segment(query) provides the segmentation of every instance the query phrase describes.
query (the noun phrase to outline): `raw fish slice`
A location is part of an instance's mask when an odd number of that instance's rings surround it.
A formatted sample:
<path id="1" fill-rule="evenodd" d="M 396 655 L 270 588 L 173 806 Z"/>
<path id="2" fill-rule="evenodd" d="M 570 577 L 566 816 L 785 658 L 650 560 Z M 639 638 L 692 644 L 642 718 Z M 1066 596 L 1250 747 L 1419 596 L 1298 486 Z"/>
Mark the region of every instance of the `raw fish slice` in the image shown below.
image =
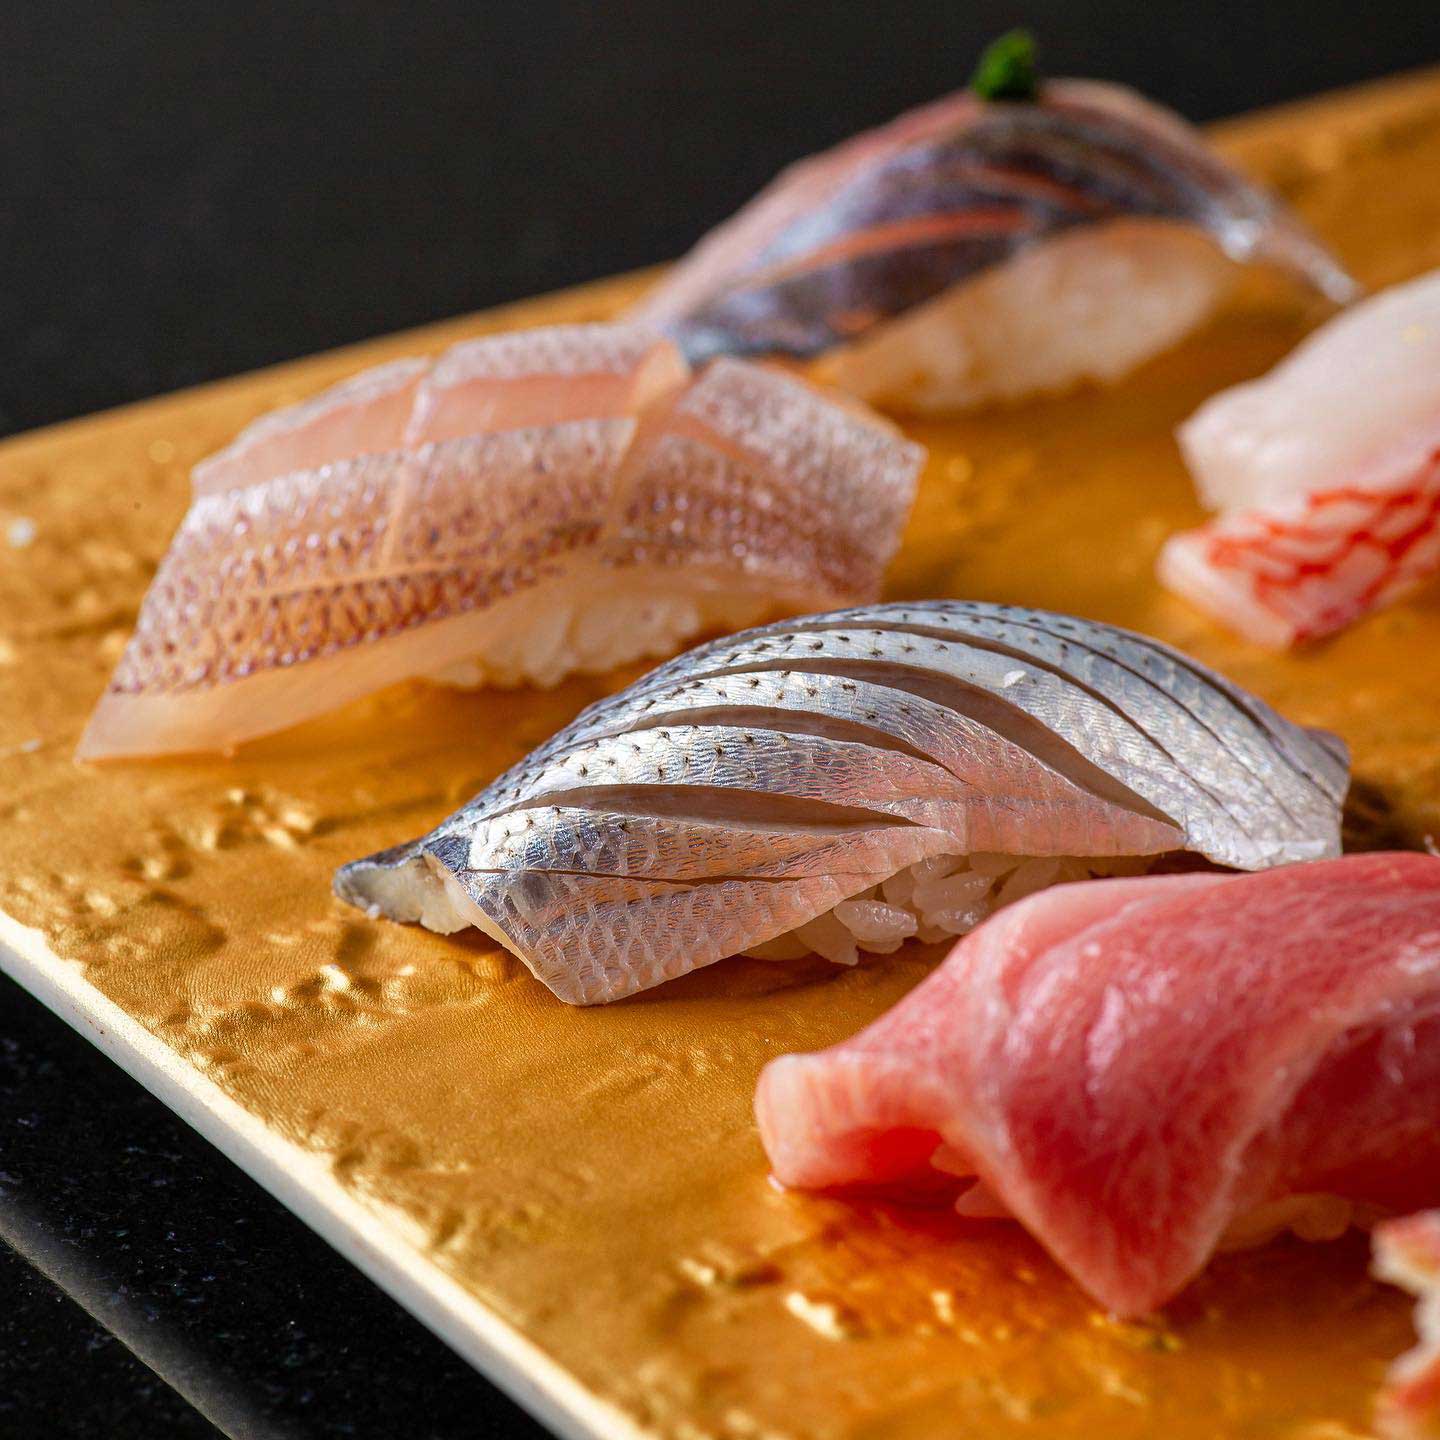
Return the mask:
<path id="1" fill-rule="evenodd" d="M 433 362 L 417 357 L 387 363 L 359 374 L 304 402 L 266 414 L 244 429 L 230 446 L 196 465 L 191 483 L 196 495 L 251 485 L 289 474 L 438 441 L 581 420 L 630 417 L 689 378 L 689 369 L 680 354 L 652 331 L 638 326 L 590 324 L 556 326 L 460 342 Z"/>
<path id="2" fill-rule="evenodd" d="M 600 738 L 668 726 L 721 721 L 765 728 L 777 726 L 911 752 L 936 762 L 970 788 L 965 829 L 971 850 L 1098 855 L 1177 848 L 1183 844 L 1183 831 L 1158 817 L 1139 827 L 1139 802 L 1133 797 L 1102 798 L 1014 742 L 961 713 L 917 695 L 876 684 L 813 672 L 780 670 L 709 676 L 650 691 L 638 685 L 592 720 L 569 727 L 563 745 L 547 745 L 487 792 L 489 803 L 509 804 L 526 794 L 549 760 Z M 1037 836 L 1033 822 L 1037 807 L 1046 815 L 1046 834 Z M 1006 775 L 1004 790 L 996 792 L 994 776 Z"/>
<path id="3" fill-rule="evenodd" d="M 627 460 L 616 503 L 601 541 L 601 556 L 609 567 L 654 568 L 666 583 L 677 572 L 707 569 L 721 593 L 753 591 L 782 598 L 766 608 L 785 614 L 805 609 L 805 597 L 853 595 L 873 599 L 898 545 L 925 452 L 867 410 L 850 408 L 798 378 L 767 367 L 721 358 L 704 369 L 691 385 L 666 402 L 664 415 L 647 420 Z"/>
<path id="4" fill-rule="evenodd" d="M 1220 160 L 1180 118 L 1118 86 L 1063 80 L 1043 84 L 1033 100 L 984 101 L 970 91 L 953 95 L 787 169 L 763 194 L 710 235 L 635 308 L 635 318 L 667 329 L 693 361 L 717 353 L 827 356 L 824 378 L 871 399 L 923 409 L 945 409 L 1067 386 L 1082 378 L 1112 379 L 1183 334 L 1208 311 L 1229 280 L 1225 261 L 1269 261 L 1337 302 L 1354 298 L 1355 283 L 1284 208 Z M 1208 246 L 1176 226 L 1196 227 L 1213 242 Z"/>
<path id="5" fill-rule="evenodd" d="M 447 933 L 471 923 L 514 951 L 562 999 L 579 1004 L 613 1000 L 741 950 L 776 956 L 801 948 L 850 964 L 861 949 L 886 953 L 912 933 L 931 941 L 971 930 L 990 910 L 1056 881 L 1143 867 L 1145 857 L 1187 848 L 1249 868 L 1338 851 L 1342 761 L 1334 738 L 1296 728 L 1189 660 L 1123 632 L 1038 612 L 952 601 L 915 606 L 887 605 L 804 618 L 704 645 L 595 705 L 426 836 L 341 868 L 336 892 L 355 905 Z"/>
<path id="6" fill-rule="evenodd" d="M 422 675 L 470 684 L 554 683 L 576 669 L 601 670 L 646 655 L 670 653 L 698 630 L 740 626 L 765 616 L 874 594 L 900 534 L 923 453 L 883 422 L 831 402 L 801 380 L 738 362 L 721 362 L 686 385 L 684 363 L 670 344 L 633 327 L 595 325 L 536 331 L 463 343 L 426 374 L 387 366 L 294 413 L 268 437 L 262 423 L 223 460 L 228 474 L 253 473 L 336 434 L 341 410 L 351 439 L 364 428 L 359 409 L 374 400 L 372 436 L 397 428 L 390 401 L 406 386 L 413 400 L 406 445 L 227 487 L 217 479 L 193 502 L 146 598 L 134 635 L 79 747 L 83 759 L 222 748 L 296 723 L 399 680 Z M 466 411 L 475 413 L 475 433 L 460 433 Z"/>
<path id="7" fill-rule="evenodd" d="M 1201 1269 L 1236 1220 L 1288 1196 L 1330 1195 L 1366 1205 L 1413 1208 L 1440 1199 L 1440 858 L 1410 854 L 1376 854 L 1276 869 L 1257 875 L 1185 875 L 1057 887 L 1014 906 L 961 942 L 942 968 L 860 1035 L 818 1054 L 785 1056 L 765 1068 L 756 1099 L 762 1137 L 778 1180 L 805 1188 L 917 1180 L 933 1172 L 932 1154 L 943 1143 L 940 1170 L 977 1176 L 986 1210 L 1000 1206 L 1019 1219 L 1097 1301 L 1122 1315 L 1143 1314 L 1165 1303 Z"/>
<path id="8" fill-rule="evenodd" d="M 634 416 L 668 393 L 678 391 L 689 378 L 688 367 L 677 351 L 645 328 L 587 323 L 483 337 L 457 344 L 440 357 L 419 386 L 403 439 L 408 446 L 523 428 L 541 428 L 603 416 Z"/>
<path id="9" fill-rule="evenodd" d="M 1411 476 L 1384 489 L 1357 485 L 1280 501 L 1268 508 L 1237 511 L 1195 530 L 1172 537 L 1162 551 L 1157 572 L 1163 584 L 1255 643 L 1279 649 L 1319 640 L 1408 595 L 1440 572 L 1440 451 L 1438 447 Z"/>
<path id="10" fill-rule="evenodd" d="M 809 662 L 856 678 L 876 668 L 924 666 L 932 686 L 952 678 L 971 691 L 963 701 L 950 689 L 946 703 L 971 706 L 981 720 L 997 714 L 994 702 L 1046 725 L 1070 749 L 1064 764 L 1094 764 L 1185 825 L 1216 831 L 1200 848 L 1218 862 L 1252 868 L 1268 847 L 1281 846 L 1276 860 L 1319 858 L 1328 851 L 1295 844 L 1297 828 L 1320 835 L 1347 790 L 1348 763 L 1342 742 L 1320 732 L 1307 732 L 1167 646 L 1113 627 L 1017 607 L 945 601 L 893 604 L 772 625 L 747 636 L 723 639 L 679 658 L 636 686 L 637 698 L 683 671 L 694 682 L 717 671 L 760 671 Z M 883 625 L 883 637 L 867 627 Z M 915 680 L 898 681 L 913 691 Z"/>
<path id="11" fill-rule="evenodd" d="M 1268 375 L 1215 396 L 1180 428 L 1180 441 L 1202 501 L 1222 514 L 1207 526 L 1172 537 L 1159 557 L 1162 582 L 1256 643 L 1279 648 L 1325 637 L 1405 595 L 1440 571 L 1440 271 L 1354 306 L 1320 329 Z"/>
<path id="12" fill-rule="evenodd" d="M 431 367 L 429 362 L 417 356 L 381 365 L 351 378 L 306 401 L 264 415 L 246 427 L 228 447 L 197 463 L 192 472 L 192 490 L 197 495 L 231 490 L 287 474 L 401 448 L 421 380 Z"/>
<path id="13" fill-rule="evenodd" d="M 1387 1222 L 1376 1229 L 1374 1274 L 1420 1297 L 1415 1316 L 1420 1342 L 1392 1366 L 1377 1408 L 1377 1422 L 1385 1440 L 1431 1440 L 1440 1435 L 1440 1210 L 1432 1210 Z"/>
<path id="14" fill-rule="evenodd" d="M 1440 274 L 1439 270 L 1376 294 L 1333 317 L 1265 375 L 1213 396 L 1180 428 L 1179 439 L 1203 502 L 1212 509 L 1235 510 L 1339 488 L 1399 452 L 1412 459 L 1432 447 L 1440 416 Z"/>

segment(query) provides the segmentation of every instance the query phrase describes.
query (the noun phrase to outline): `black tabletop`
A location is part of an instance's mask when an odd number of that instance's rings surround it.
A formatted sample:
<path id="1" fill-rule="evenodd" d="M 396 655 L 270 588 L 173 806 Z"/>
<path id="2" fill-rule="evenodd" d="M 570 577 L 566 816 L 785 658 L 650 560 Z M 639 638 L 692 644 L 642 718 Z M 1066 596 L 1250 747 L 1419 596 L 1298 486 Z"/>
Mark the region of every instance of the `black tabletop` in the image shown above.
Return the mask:
<path id="1" fill-rule="evenodd" d="M 1124 79 L 1201 120 L 1440 60 L 1440 11 L 1431 0 L 1394 0 L 1362 10 L 1345 0 L 1216 0 L 1212 3 L 1046 0 L 1026 5 L 948 0 L 728 0 L 707 6 L 639 0 L 351 0 L 343 6 L 284 0 L 184 4 L 177 0 L 4 0 L 0 31 L 0 435 L 674 255 L 748 196 L 784 162 L 960 83 L 987 37 L 1021 21 L 1035 28 L 1051 71 Z M 0 987 L 0 1437 L 331 1437 L 537 1436 L 533 1424 L 160 1105 L 8 981 Z"/>

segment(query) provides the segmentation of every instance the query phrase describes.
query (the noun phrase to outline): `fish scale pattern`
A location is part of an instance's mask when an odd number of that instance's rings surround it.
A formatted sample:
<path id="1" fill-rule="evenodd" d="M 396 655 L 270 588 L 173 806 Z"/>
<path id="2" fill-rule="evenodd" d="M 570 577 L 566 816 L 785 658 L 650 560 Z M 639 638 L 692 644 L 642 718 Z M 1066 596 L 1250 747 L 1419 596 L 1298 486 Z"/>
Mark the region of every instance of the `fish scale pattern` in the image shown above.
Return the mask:
<path id="1" fill-rule="evenodd" d="M 413 365 L 386 367 L 282 415 L 258 421 L 212 463 L 213 485 L 195 497 L 146 596 L 136 627 L 81 749 L 85 755 L 105 754 L 107 729 L 162 753 L 169 733 L 223 743 L 287 724 L 287 694 L 319 713 L 325 688 L 300 673 L 308 662 L 334 661 L 381 642 L 415 643 L 353 667 L 360 689 L 485 658 L 486 648 L 520 650 L 525 611 L 487 620 L 495 603 L 533 593 L 537 610 L 578 604 L 606 572 L 663 596 L 669 587 L 716 590 L 726 605 L 754 599 L 774 613 L 874 595 L 899 539 L 924 453 L 886 422 L 833 402 L 801 379 L 724 361 L 691 380 L 670 344 L 640 327 L 595 325 L 490 337 L 457 346 L 422 380 Z M 381 434 L 403 429 L 394 406 L 412 393 L 417 415 L 447 405 L 440 438 L 235 485 L 228 482 L 243 465 L 355 440 L 363 428 L 355 407 L 385 405 Z M 446 439 L 443 432 L 469 415 L 479 432 Z M 706 612 L 693 604 L 672 626 L 696 628 Z M 296 671 L 293 693 L 274 678 Z M 537 412 L 571 417 L 535 425 Z M 222 734 L 229 715 L 247 730 Z M 467 628 L 433 628 L 464 616 Z"/>
<path id="2" fill-rule="evenodd" d="M 689 564 L 697 557 L 708 563 L 776 576 L 783 583 L 807 587 L 817 576 L 833 594 L 873 590 L 889 559 L 910 501 L 906 480 L 920 457 L 915 447 L 900 445 L 862 416 L 829 402 L 807 384 L 745 363 L 721 359 L 708 368 L 676 405 L 671 428 L 653 439 L 627 489 L 623 515 L 605 550 L 612 563 Z"/>
<path id="3" fill-rule="evenodd" d="M 923 861 L 978 853 L 1048 857 L 1130 857 L 1190 849 L 1228 866 L 1253 869 L 1338 853 L 1343 748 L 1330 736 L 1301 729 L 1177 652 L 1122 630 L 1044 612 L 962 601 L 864 607 L 786 621 L 699 647 L 595 705 L 425 837 L 341 868 L 335 884 L 343 899 L 405 919 L 421 918 L 413 896 L 442 881 L 458 924 L 473 923 L 502 938 L 560 998 L 576 1003 L 607 1002 L 790 933 Z"/>
<path id="4" fill-rule="evenodd" d="M 111 687 L 118 693 L 150 693 L 215 685 L 334 654 L 479 607 L 534 580 L 567 553 L 593 539 L 604 517 L 608 482 L 634 426 L 629 421 L 596 421 L 446 442 L 409 453 L 363 458 L 243 490 L 198 498 L 162 563 Z"/>

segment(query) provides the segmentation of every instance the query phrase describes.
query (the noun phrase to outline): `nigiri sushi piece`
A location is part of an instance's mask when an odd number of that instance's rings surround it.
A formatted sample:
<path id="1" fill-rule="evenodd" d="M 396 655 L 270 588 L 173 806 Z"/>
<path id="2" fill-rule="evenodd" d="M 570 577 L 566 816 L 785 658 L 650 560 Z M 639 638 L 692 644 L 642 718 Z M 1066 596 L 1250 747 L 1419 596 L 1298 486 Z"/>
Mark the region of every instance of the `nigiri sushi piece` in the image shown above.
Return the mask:
<path id="1" fill-rule="evenodd" d="M 1377 853 L 1272 869 L 1255 875 L 1185 874 L 1059 886 L 1002 912 L 959 944 L 941 967 L 861 1034 L 817 1054 L 781 1056 L 763 1070 L 756 1095 L 760 1133 L 776 1179 L 790 1187 L 915 1184 L 943 1173 L 977 1181 L 958 1202 L 962 1215 L 1017 1218 L 1094 1300 L 1122 1316 L 1148 1314 L 1174 1297 L 1224 1244 L 1262 1238 L 1283 1223 L 1310 1239 L 1334 1238 L 1357 1217 L 1440 1202 L 1440 857 Z"/>
<path id="2" fill-rule="evenodd" d="M 1377 1407 L 1377 1421 L 1385 1440 L 1433 1440 L 1440 1435 L 1440 1210 L 1429 1210 L 1380 1224 L 1374 1234 L 1374 1274 L 1420 1297 L 1415 1316 L 1420 1342 L 1393 1365 Z"/>
<path id="3" fill-rule="evenodd" d="M 815 374 L 875 404 L 919 412 L 949 411 L 1068 388 L 1082 381 L 1113 381 L 1180 339 L 1205 318 L 1228 287 L 1237 262 L 1267 262 L 1338 304 L 1354 298 L 1358 287 L 1338 263 L 1283 206 L 1217 157 L 1180 117 L 1119 86 L 1076 80 L 1036 81 L 1028 37 L 1012 33 L 989 50 L 970 87 L 786 169 L 759 197 L 707 237 L 636 306 L 634 318 L 670 332 L 693 361 L 718 353 L 783 355 L 816 362 Z"/>
<path id="4" fill-rule="evenodd" d="M 1214 396 L 1179 430 L 1180 443 L 1202 501 L 1221 515 L 1208 525 L 1170 538 L 1160 555 L 1159 576 L 1167 586 L 1257 644 L 1282 648 L 1325 637 L 1410 592 L 1440 570 L 1440 270 L 1367 299 L 1327 323 L 1267 375 Z"/>
<path id="5" fill-rule="evenodd" d="M 78 748 L 82 759 L 219 749 L 295 724 L 394 682 L 419 676 L 468 685 L 554 684 L 572 671 L 600 671 L 641 657 L 671 654 L 695 634 L 874 596 L 897 544 L 925 452 L 847 398 L 831 400 L 800 378 L 727 358 L 693 376 L 672 343 L 638 326 L 594 324 L 533 330 L 462 342 L 436 360 L 388 364 L 250 426 L 227 450 L 196 467 L 194 499 L 146 597 L 134 633 Z"/>
<path id="6" fill-rule="evenodd" d="M 968 931 L 993 908 L 1058 880 L 1144 868 L 1148 857 L 1189 849 L 1227 866 L 1257 868 L 1338 853 L 1340 807 L 1348 781 L 1344 746 L 1328 733 L 1301 729 L 1172 649 L 1113 627 L 1017 607 L 943 601 L 849 609 L 772 625 L 694 649 L 593 707 L 426 836 L 341 868 L 336 893 L 358 907 L 447 933 L 472 925 L 511 950 L 561 999 L 578 1005 L 616 1000 L 741 951 L 777 959 L 813 951 L 839 963 L 855 963 L 861 950 L 891 952 L 912 935 L 931 942 Z"/>

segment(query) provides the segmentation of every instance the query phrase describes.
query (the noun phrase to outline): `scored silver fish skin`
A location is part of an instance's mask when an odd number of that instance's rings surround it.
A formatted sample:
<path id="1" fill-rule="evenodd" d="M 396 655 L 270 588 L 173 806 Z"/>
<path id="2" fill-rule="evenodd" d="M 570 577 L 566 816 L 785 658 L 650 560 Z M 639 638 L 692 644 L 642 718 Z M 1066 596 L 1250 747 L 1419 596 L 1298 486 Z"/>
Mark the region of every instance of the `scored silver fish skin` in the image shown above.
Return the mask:
<path id="1" fill-rule="evenodd" d="M 341 868 L 335 882 L 341 898 L 404 919 L 419 919 L 427 898 L 502 939 L 564 1001 L 592 1004 L 622 997 L 792 930 L 924 857 L 989 851 L 1025 855 L 1142 855 L 1189 849 L 1225 866 L 1254 869 L 1337 854 L 1346 769 L 1341 744 L 1326 733 L 1305 730 L 1168 646 L 1112 627 L 1032 609 L 972 602 L 939 601 L 868 606 L 780 622 L 696 648 L 590 708 L 425 837 Z"/>

